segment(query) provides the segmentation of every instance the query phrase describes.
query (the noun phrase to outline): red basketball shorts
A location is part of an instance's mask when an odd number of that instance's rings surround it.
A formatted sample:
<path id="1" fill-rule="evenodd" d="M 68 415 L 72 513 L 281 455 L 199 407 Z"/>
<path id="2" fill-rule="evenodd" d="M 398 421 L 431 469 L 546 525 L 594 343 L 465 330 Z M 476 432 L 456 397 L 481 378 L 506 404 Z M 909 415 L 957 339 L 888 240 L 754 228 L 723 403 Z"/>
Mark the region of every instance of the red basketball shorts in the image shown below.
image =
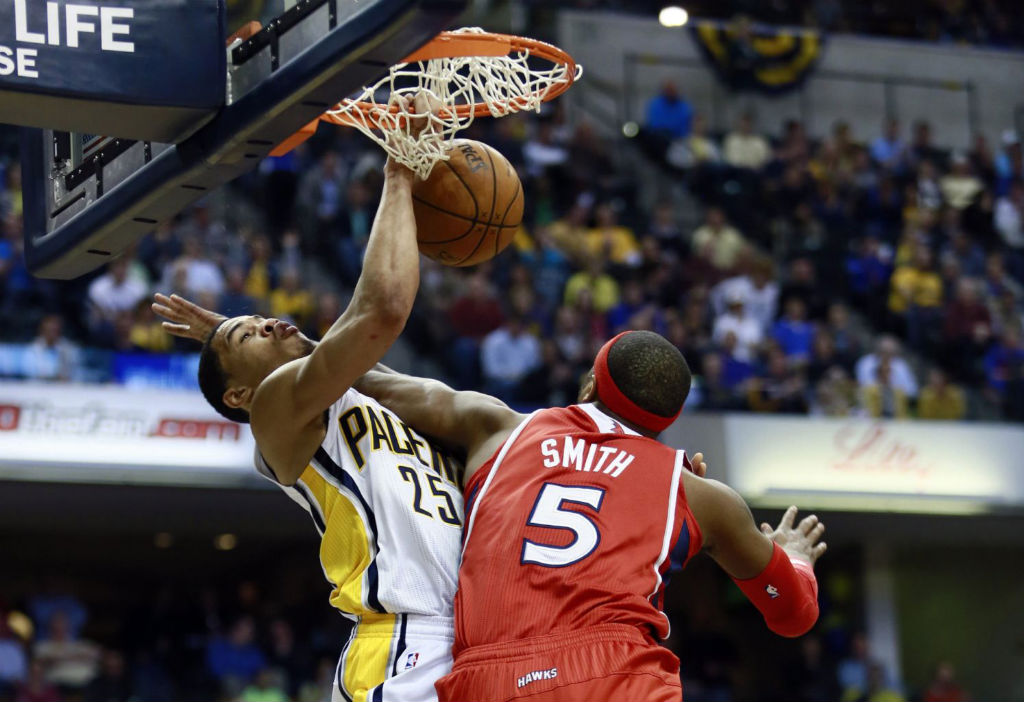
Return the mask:
<path id="1" fill-rule="evenodd" d="M 656 644 L 632 625 L 607 624 L 571 632 L 464 649 L 457 657 L 452 672 L 435 683 L 440 702 L 503 702 L 513 700 L 540 700 L 556 702 L 599 702 L 603 700 L 642 700 L 654 702 L 681 702 L 682 690 L 679 675 L 679 661 L 670 651 Z"/>

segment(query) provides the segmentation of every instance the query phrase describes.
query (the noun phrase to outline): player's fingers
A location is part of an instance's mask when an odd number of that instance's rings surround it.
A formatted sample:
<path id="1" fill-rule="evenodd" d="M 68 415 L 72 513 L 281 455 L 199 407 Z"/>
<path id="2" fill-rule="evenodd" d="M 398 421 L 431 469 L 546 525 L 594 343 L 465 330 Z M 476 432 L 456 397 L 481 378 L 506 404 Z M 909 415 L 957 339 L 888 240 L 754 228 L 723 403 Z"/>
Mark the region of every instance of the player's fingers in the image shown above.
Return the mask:
<path id="1" fill-rule="evenodd" d="M 812 514 L 802 519 L 798 526 L 798 530 L 805 535 L 809 534 L 812 529 L 818 524 L 818 519 L 816 515 Z"/>
<path id="2" fill-rule="evenodd" d="M 161 293 L 154 293 L 154 300 L 159 303 L 166 305 L 170 305 L 171 301 L 169 297 Z"/>
<path id="3" fill-rule="evenodd" d="M 819 540 L 825 531 L 825 527 L 824 523 L 819 522 L 810 532 L 808 535 L 808 539 L 812 544 Z"/>
<path id="4" fill-rule="evenodd" d="M 768 523 L 764 522 L 760 525 L 760 529 L 765 535 L 769 536 L 773 533 L 773 529 Z"/>
<path id="5" fill-rule="evenodd" d="M 826 542 L 821 542 L 815 546 L 812 550 L 812 555 L 816 561 L 817 559 L 827 551 L 827 546 Z"/>
<path id="6" fill-rule="evenodd" d="M 798 510 L 796 506 L 790 506 L 785 512 L 780 522 L 780 529 L 791 529 L 793 526 L 794 520 L 797 514 Z"/>
<path id="7" fill-rule="evenodd" d="M 151 309 L 156 313 L 162 316 L 169 317 L 173 314 L 171 309 L 163 304 L 157 302 L 151 303 Z"/>
<path id="8" fill-rule="evenodd" d="M 190 326 L 186 324 L 181 324 L 164 321 L 162 323 L 162 327 L 171 334 L 181 336 L 186 336 L 190 330 Z"/>

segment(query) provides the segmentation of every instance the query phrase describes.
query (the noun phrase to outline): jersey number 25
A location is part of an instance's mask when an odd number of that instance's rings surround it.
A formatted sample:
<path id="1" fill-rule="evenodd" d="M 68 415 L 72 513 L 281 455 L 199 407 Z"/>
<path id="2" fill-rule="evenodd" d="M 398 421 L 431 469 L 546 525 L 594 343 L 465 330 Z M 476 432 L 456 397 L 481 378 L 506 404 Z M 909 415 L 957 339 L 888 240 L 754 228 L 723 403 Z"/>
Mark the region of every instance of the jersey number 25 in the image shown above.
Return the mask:
<path id="1" fill-rule="evenodd" d="M 531 526 L 572 531 L 574 540 L 566 546 L 554 546 L 523 539 L 521 562 L 548 567 L 565 567 L 586 559 L 600 544 L 600 533 L 594 521 L 584 513 L 562 508 L 567 503 L 591 508 L 596 512 L 600 510 L 606 492 L 602 488 L 582 486 L 570 486 L 553 483 L 544 483 L 529 517 L 527 524 Z"/>

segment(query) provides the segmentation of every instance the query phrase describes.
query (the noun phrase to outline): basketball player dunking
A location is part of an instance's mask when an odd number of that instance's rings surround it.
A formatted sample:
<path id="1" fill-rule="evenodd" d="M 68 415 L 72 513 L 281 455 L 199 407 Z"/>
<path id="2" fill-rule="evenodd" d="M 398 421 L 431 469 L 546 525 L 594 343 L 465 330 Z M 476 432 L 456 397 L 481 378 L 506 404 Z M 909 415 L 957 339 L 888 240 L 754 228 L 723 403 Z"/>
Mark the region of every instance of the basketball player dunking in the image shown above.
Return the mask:
<path id="1" fill-rule="evenodd" d="M 817 620 L 817 585 L 812 566 L 827 546 L 818 542 L 825 528 L 812 514 L 794 527 L 795 507 L 788 509 L 776 531 L 764 523 L 759 532 L 744 501 L 727 486 L 691 473 L 686 455 L 654 440 L 678 415 L 690 388 L 690 372 L 682 356 L 667 340 L 652 332 L 627 332 L 609 341 L 601 350 L 580 393 L 578 405 L 520 415 L 492 397 L 470 392 L 456 392 L 439 382 L 394 374 L 368 373 L 356 385 L 420 431 L 466 453 L 466 524 L 456 604 L 455 669 L 436 683 L 440 700 L 680 700 L 679 660 L 657 642 L 668 635 L 668 621 L 661 609 L 665 581 L 701 549 L 707 551 L 756 605 L 773 631 L 789 637 L 805 633 Z"/>
<path id="2" fill-rule="evenodd" d="M 368 241 L 362 273 L 349 306 L 317 345 L 286 322 L 254 316 L 225 318 L 174 296 L 157 295 L 153 310 L 171 320 L 164 325 L 170 332 L 203 341 L 198 380 L 206 399 L 228 419 L 250 423 L 257 445 L 256 468 L 309 512 L 321 537 L 320 560 L 332 586 L 331 603 L 356 623 L 339 661 L 332 700 L 391 700 L 417 702 L 436 699 L 433 681 L 450 670 L 453 635 L 452 615 L 463 515 L 458 464 L 376 402 L 349 387 L 380 359 L 400 333 L 411 310 L 419 284 L 419 260 L 411 192 L 414 174 L 390 160 L 385 169 L 384 191 Z"/>

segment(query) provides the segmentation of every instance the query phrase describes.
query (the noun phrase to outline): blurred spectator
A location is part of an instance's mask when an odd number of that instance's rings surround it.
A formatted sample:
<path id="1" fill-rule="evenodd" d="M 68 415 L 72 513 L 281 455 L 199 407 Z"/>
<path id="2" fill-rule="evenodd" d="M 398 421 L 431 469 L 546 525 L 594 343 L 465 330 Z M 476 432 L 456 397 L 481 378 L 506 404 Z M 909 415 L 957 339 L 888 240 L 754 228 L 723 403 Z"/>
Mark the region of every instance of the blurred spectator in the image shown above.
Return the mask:
<path id="1" fill-rule="evenodd" d="M 892 273 L 891 257 L 881 246 L 879 239 L 871 236 L 864 238 L 856 251 L 851 253 L 845 262 L 851 293 L 860 306 L 866 309 L 878 309 L 877 299 L 889 288 L 889 280 Z"/>
<path id="2" fill-rule="evenodd" d="M 921 697 L 922 702 L 967 702 L 971 697 L 956 680 L 955 669 L 949 661 L 942 661 L 936 667 L 932 678 L 925 689 Z"/>
<path id="3" fill-rule="evenodd" d="M 906 702 L 905 697 L 886 682 L 885 670 L 881 664 L 873 662 L 868 667 L 867 682 L 866 686 L 862 688 L 851 687 L 844 690 L 841 698 L 842 702 Z"/>
<path id="4" fill-rule="evenodd" d="M 654 206 L 646 231 L 646 235 L 655 239 L 663 250 L 670 251 L 681 257 L 685 255 L 687 249 L 683 231 L 678 222 L 675 208 L 671 201 L 661 201 Z"/>
<path id="5" fill-rule="evenodd" d="M 923 160 L 918 163 L 916 184 L 917 200 L 917 208 L 924 211 L 937 211 L 943 204 L 943 192 L 938 179 L 938 174 L 935 164 L 930 160 Z M 970 203 L 970 199 L 963 203 L 965 207 Z"/>
<path id="6" fill-rule="evenodd" d="M 717 316 L 722 314 L 726 307 L 726 300 L 732 296 L 742 297 L 746 310 L 755 319 L 766 334 L 775 318 L 778 306 L 779 287 L 774 278 L 774 267 L 770 259 L 758 256 L 746 262 L 747 273 L 726 279 L 714 287 L 711 292 L 711 303 Z"/>
<path id="7" fill-rule="evenodd" d="M 126 666 L 123 655 L 117 651 L 109 649 L 103 651 L 100 667 L 100 674 L 88 686 L 84 692 L 84 702 L 128 702 L 134 697 L 130 678 L 126 672 Z"/>
<path id="8" fill-rule="evenodd" d="M 708 128 L 706 116 L 697 113 L 693 118 L 691 132 L 685 139 L 673 141 L 669 146 L 666 158 L 671 165 L 683 169 L 706 166 L 714 166 L 722 160 L 721 150 L 715 140 L 708 135 Z"/>
<path id="9" fill-rule="evenodd" d="M 907 150 L 907 156 L 912 170 L 917 171 L 919 164 L 926 161 L 941 165 L 943 161 L 943 154 L 932 142 L 932 132 L 930 123 L 924 120 L 918 120 L 913 126 L 913 137 L 910 145 Z"/>
<path id="10" fill-rule="evenodd" d="M 224 277 L 219 267 L 205 252 L 200 239 L 194 235 L 184 238 L 182 253 L 165 271 L 162 285 L 164 289 L 173 289 L 181 294 L 193 299 L 204 293 L 219 296 L 224 290 Z"/>
<path id="11" fill-rule="evenodd" d="M 832 368 L 837 366 L 847 370 L 852 367 L 852 359 L 846 354 L 837 349 L 833 335 L 827 328 L 819 328 L 814 334 L 807 370 L 808 378 L 812 384 L 818 383 Z"/>
<path id="12" fill-rule="evenodd" d="M 984 360 L 984 366 L 987 386 L 995 398 L 1002 399 L 1010 390 L 1014 380 L 1018 380 L 1024 367 L 1024 343 L 1019 329 L 1015 327 L 1010 327 L 1004 330 L 986 354 Z"/>
<path id="13" fill-rule="evenodd" d="M 14 685 L 25 680 L 28 674 L 28 661 L 23 643 L 10 629 L 7 624 L 7 613 L 0 609 L 0 698 L 5 698 L 13 689 Z"/>
<path id="14" fill-rule="evenodd" d="M 997 200 L 994 213 L 994 225 L 1007 249 L 1008 268 L 1018 281 L 1024 282 L 1024 181 L 1015 181 L 1009 185 L 1008 193 Z"/>
<path id="15" fill-rule="evenodd" d="M 1024 180 L 1024 153 L 1018 133 L 1011 129 L 1003 131 L 1001 137 L 1002 149 L 997 155 L 994 163 L 996 174 L 996 188 L 997 194 L 1002 195 L 1008 193 L 1010 182 Z"/>
<path id="16" fill-rule="evenodd" d="M 338 217 L 338 230 L 330 235 L 334 243 L 338 266 L 346 284 L 353 288 L 362 269 L 362 260 L 373 222 L 375 205 L 373 195 L 365 183 L 357 180 L 350 183 L 347 188 L 345 205 Z"/>
<path id="17" fill-rule="evenodd" d="M 169 352 L 172 348 L 173 338 L 163 329 L 161 321 L 152 310 L 148 300 L 143 300 L 138 303 L 131 317 L 131 323 L 129 333 L 130 345 L 134 350 L 162 353 Z"/>
<path id="18" fill-rule="evenodd" d="M 806 320 L 806 307 L 801 299 L 795 297 L 786 300 L 782 317 L 776 322 L 772 330 L 772 336 L 790 362 L 805 362 L 809 360 L 815 331 L 813 325 Z"/>
<path id="19" fill-rule="evenodd" d="M 247 293 L 245 288 L 246 278 L 245 272 L 240 266 L 233 266 L 227 270 L 225 278 L 225 289 L 218 301 L 216 309 L 229 317 L 259 314 L 261 308 L 257 300 Z"/>
<path id="20" fill-rule="evenodd" d="M 938 420 L 962 420 L 966 413 L 966 400 L 963 392 L 959 387 L 949 384 L 945 374 L 937 368 L 933 368 L 929 372 L 927 383 L 921 388 L 918 403 L 918 415 L 921 419 Z"/>
<path id="21" fill-rule="evenodd" d="M 840 693 L 834 665 L 826 656 L 820 637 L 814 634 L 808 634 L 799 639 L 799 656 L 788 665 L 785 672 L 786 688 L 790 693 L 794 702 L 818 702 L 838 699 Z"/>
<path id="22" fill-rule="evenodd" d="M 706 411 L 724 411 L 741 409 L 742 405 L 735 388 L 726 382 L 724 362 L 721 355 L 715 352 L 708 352 L 701 359 L 701 373 L 696 379 L 696 385 L 699 390 L 700 399 L 699 408 Z"/>
<path id="23" fill-rule="evenodd" d="M 860 358 L 856 365 L 856 377 L 858 384 L 862 387 L 874 384 L 877 380 L 877 369 L 882 363 L 886 363 L 889 367 L 893 386 L 909 398 L 916 398 L 918 391 L 918 383 L 909 365 L 900 355 L 900 348 L 898 340 L 890 335 L 883 335 L 877 339 L 875 351 Z"/>
<path id="24" fill-rule="evenodd" d="M 801 371 L 795 369 L 790 366 L 783 351 L 776 347 L 769 349 L 765 373 L 751 378 L 747 385 L 747 397 L 749 408 L 755 412 L 790 413 L 806 413 L 808 409 L 806 398 L 806 380 Z"/>
<path id="25" fill-rule="evenodd" d="M 57 380 L 66 382 L 73 379 L 79 363 L 80 353 L 78 347 L 63 336 L 63 320 L 59 315 L 51 314 L 43 317 L 39 324 L 38 334 L 29 347 L 28 356 L 29 377 L 37 379 Z"/>
<path id="26" fill-rule="evenodd" d="M 130 261 L 124 256 L 110 263 L 106 272 L 93 280 L 88 289 L 88 298 L 91 304 L 97 324 L 110 323 L 118 313 L 132 311 L 140 300 L 146 297 L 148 292 L 145 285 L 137 279 L 128 275 Z"/>
<path id="27" fill-rule="evenodd" d="M 972 173 L 970 163 L 967 155 L 961 152 L 955 152 L 951 160 L 951 171 L 940 179 L 939 184 L 943 200 L 950 206 L 957 210 L 961 210 L 969 205 L 983 188 L 983 183 Z"/>
<path id="28" fill-rule="evenodd" d="M 541 360 L 541 352 L 540 345 L 536 337 L 526 331 L 522 319 L 518 317 L 510 317 L 504 324 L 487 335 L 481 345 L 481 368 L 486 392 L 504 399 L 515 400 L 517 388 L 521 380 L 539 365 Z"/>
<path id="29" fill-rule="evenodd" d="M 289 702 L 289 696 L 284 687 L 277 672 L 265 669 L 259 672 L 255 680 L 249 685 L 244 688 L 238 699 L 242 702 Z"/>
<path id="30" fill-rule="evenodd" d="M 640 248 L 632 230 L 618 223 L 615 211 L 611 204 L 603 203 L 595 209 L 595 227 L 586 231 L 585 244 L 586 250 L 591 257 L 597 256 L 606 260 L 613 264 L 635 266 L 640 262 Z"/>
<path id="31" fill-rule="evenodd" d="M 875 369 L 875 376 L 874 381 L 861 387 L 861 397 L 862 407 L 870 417 L 902 419 L 909 417 L 909 399 L 906 393 L 893 383 L 891 361 L 887 359 L 882 359 Z"/>
<path id="32" fill-rule="evenodd" d="M 553 169 L 559 169 L 567 164 L 569 156 L 569 151 L 563 144 L 558 141 L 554 122 L 549 118 L 540 120 L 537 124 L 534 136 L 527 141 L 523 148 L 523 152 L 527 173 L 534 177 L 538 177 Z"/>
<path id="33" fill-rule="evenodd" d="M 741 233 L 727 222 L 724 211 L 717 207 L 708 207 L 705 217 L 705 223 L 694 232 L 691 245 L 695 251 L 707 251 L 710 260 L 716 269 L 724 272 L 731 271 L 736 264 L 741 252 L 747 247 L 747 243 Z"/>
<path id="34" fill-rule="evenodd" d="M 294 268 L 289 268 L 282 271 L 280 278 L 280 287 L 272 291 L 270 295 L 270 313 L 272 317 L 289 320 L 297 326 L 302 327 L 306 326 L 311 319 L 314 311 L 314 299 L 311 292 L 301 287 L 301 278 L 298 270 Z"/>
<path id="35" fill-rule="evenodd" d="M 843 357 L 851 360 L 857 356 L 861 348 L 860 343 L 852 326 L 848 309 L 846 305 L 837 302 L 830 305 L 828 310 L 827 319 L 828 330 L 832 337 L 833 342 L 838 353 Z"/>
<path id="36" fill-rule="evenodd" d="M 563 291 L 571 269 L 569 258 L 554 242 L 548 227 L 542 227 L 537 230 L 535 246 L 521 253 L 521 258 L 531 274 L 537 294 L 548 308 L 554 308 L 561 302 Z"/>
<path id="37" fill-rule="evenodd" d="M 89 684 L 97 675 L 99 671 L 100 651 L 98 645 L 86 640 L 73 638 L 71 631 L 69 618 L 65 612 L 57 611 L 50 618 L 44 638 L 37 642 L 34 652 L 35 659 L 42 663 L 46 680 L 64 690 L 79 692 Z"/>
<path id="38" fill-rule="evenodd" d="M 813 262 L 805 257 L 795 259 L 791 262 L 786 280 L 779 293 L 780 299 L 800 298 L 804 303 L 810 319 L 815 320 L 823 318 L 831 301 L 826 294 L 825 289 L 828 285 L 823 281 L 819 281 L 817 271 Z M 828 281 L 834 284 L 835 281 Z"/>
<path id="39" fill-rule="evenodd" d="M 62 697 L 57 687 L 48 681 L 46 677 L 44 663 L 39 660 L 32 660 L 29 666 L 28 674 L 24 681 L 18 684 L 15 689 L 14 702 L 62 702 Z"/>
<path id="40" fill-rule="evenodd" d="M 958 370 L 963 378 L 972 378 L 976 362 L 988 347 L 992 334 L 992 322 L 988 308 L 981 299 L 977 281 L 970 278 L 961 278 L 958 282 L 955 299 L 946 306 L 943 328 L 944 352 L 945 359 L 950 367 Z"/>
<path id="41" fill-rule="evenodd" d="M 271 289 L 277 285 L 277 267 L 271 259 L 271 248 L 269 239 L 265 236 L 259 235 L 250 240 L 248 251 L 250 263 L 245 282 L 245 293 L 259 302 L 265 300 L 269 297 Z"/>
<path id="42" fill-rule="evenodd" d="M 620 293 L 618 284 L 613 277 L 605 271 L 605 260 L 599 256 L 592 256 L 588 258 L 586 269 L 571 276 L 567 281 L 564 295 L 565 305 L 574 306 L 578 304 L 581 293 L 585 290 L 589 292 L 591 303 L 595 311 L 602 314 L 618 304 Z"/>
<path id="43" fill-rule="evenodd" d="M 886 122 L 883 135 L 878 137 L 871 143 L 870 154 L 873 160 L 882 167 L 894 173 L 902 169 L 906 148 L 906 144 L 900 136 L 900 124 L 898 119 L 890 117 Z"/>
<path id="44" fill-rule="evenodd" d="M 298 186 L 297 201 L 300 211 L 303 215 L 302 225 L 304 239 L 308 248 L 316 250 L 319 241 L 333 241 L 338 228 L 338 221 L 341 215 L 343 204 L 343 189 L 346 176 L 344 165 L 335 151 L 327 150 L 321 155 L 317 167 L 307 169 Z"/>
<path id="45" fill-rule="evenodd" d="M 223 691 L 229 695 L 236 694 L 265 667 L 265 656 L 255 642 L 255 626 L 252 618 L 247 615 L 239 618 L 233 625 L 227 636 L 216 636 L 208 643 L 206 651 L 206 662 L 208 670 L 221 685 Z"/>
<path id="46" fill-rule="evenodd" d="M 856 412 L 858 405 L 858 396 L 857 387 L 846 371 L 841 366 L 832 365 L 825 373 L 814 387 L 814 404 L 812 408 L 812 413 L 831 417 L 842 417 L 851 416 Z"/>
<path id="47" fill-rule="evenodd" d="M 588 229 L 587 222 L 591 213 L 593 197 L 580 197 L 568 210 L 564 217 L 555 220 L 547 227 L 546 231 L 550 236 L 551 244 L 562 252 L 578 265 L 585 260 L 585 242 Z"/>
<path id="48" fill-rule="evenodd" d="M 754 119 L 752 113 L 746 112 L 738 120 L 736 129 L 725 136 L 723 153 L 725 162 L 731 166 L 741 169 L 759 170 L 766 165 L 771 157 L 771 150 L 766 138 L 754 132 Z"/>
<path id="49" fill-rule="evenodd" d="M 918 349 L 926 348 L 929 336 L 940 318 L 943 292 L 942 280 L 934 269 L 932 252 L 925 244 L 919 244 L 916 248 L 912 263 L 896 267 L 891 280 L 889 308 L 895 319 L 906 325 L 911 344 Z"/>
<path id="50" fill-rule="evenodd" d="M 712 332 L 712 340 L 721 346 L 728 335 L 733 335 L 735 340 L 735 348 L 733 354 L 737 359 L 746 362 L 752 362 L 763 339 L 764 333 L 758 321 L 747 313 L 742 295 L 734 291 L 726 300 L 726 311 L 715 319 Z"/>
<path id="51" fill-rule="evenodd" d="M 693 117 L 693 110 L 690 104 L 680 94 L 675 84 L 667 80 L 662 86 L 660 92 L 647 103 L 645 128 L 668 140 L 685 138 L 690 134 Z"/>

